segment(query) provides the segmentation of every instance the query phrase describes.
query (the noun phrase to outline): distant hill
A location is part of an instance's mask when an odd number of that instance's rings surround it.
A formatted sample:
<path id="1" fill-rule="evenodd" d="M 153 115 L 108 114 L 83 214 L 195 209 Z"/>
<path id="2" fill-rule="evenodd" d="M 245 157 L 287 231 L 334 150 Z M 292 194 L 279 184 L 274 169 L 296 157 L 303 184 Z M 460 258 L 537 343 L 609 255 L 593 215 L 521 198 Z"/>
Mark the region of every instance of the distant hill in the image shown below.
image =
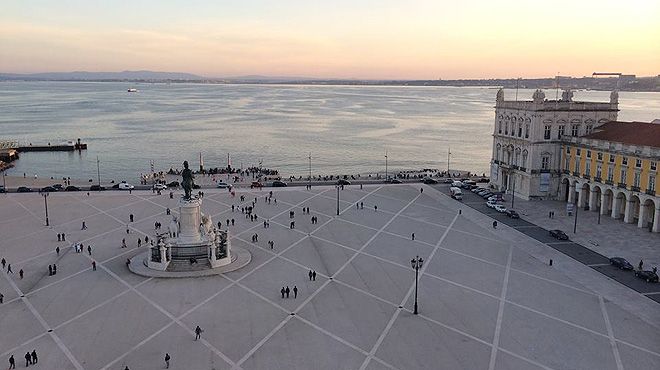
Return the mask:
<path id="1" fill-rule="evenodd" d="M 0 79 L 9 80 L 57 80 L 61 81 L 72 80 L 93 80 L 97 81 L 102 80 L 205 80 L 205 77 L 187 73 L 173 72 L 161 72 L 143 70 L 139 71 L 105 72 L 89 72 L 85 71 L 63 72 L 54 72 L 27 74 L 22 74 L 0 73 Z"/>

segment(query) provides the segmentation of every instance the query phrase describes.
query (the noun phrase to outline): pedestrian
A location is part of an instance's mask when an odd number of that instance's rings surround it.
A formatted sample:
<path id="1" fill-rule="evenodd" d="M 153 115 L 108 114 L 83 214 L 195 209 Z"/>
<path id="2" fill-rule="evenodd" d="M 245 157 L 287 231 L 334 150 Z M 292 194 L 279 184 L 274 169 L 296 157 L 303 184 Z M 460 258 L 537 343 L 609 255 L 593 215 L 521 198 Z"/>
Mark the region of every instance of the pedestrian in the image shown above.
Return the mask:
<path id="1" fill-rule="evenodd" d="M 231 222 L 231 226 L 234 226 L 234 220 L 232 217 Z"/>
<path id="2" fill-rule="evenodd" d="M 55 264 L 51 265 L 53 266 L 53 275 L 56 275 L 57 271 L 57 268 Z"/>
<path id="3" fill-rule="evenodd" d="M 130 234 L 131 232 L 132 231 L 128 228 L 128 224 L 126 224 L 126 234 Z"/>
<path id="4" fill-rule="evenodd" d="M 285 294 L 285 289 L 286 288 L 282 287 L 280 293 L 281 291 L 281 297 L 284 298 Z"/>
<path id="5" fill-rule="evenodd" d="M 232 212 L 234 212 L 235 207 L 236 206 L 232 205 Z"/>
<path id="6" fill-rule="evenodd" d="M 423 190 L 425 189 L 421 188 L 420 189 L 420 193 L 423 193 Z"/>
<path id="7" fill-rule="evenodd" d="M 59 258 L 60 249 L 59 246 L 57 248 L 56 246 L 55 252 L 56 250 L 56 254 Z"/>
<path id="8" fill-rule="evenodd" d="M 49 272 L 49 276 L 52 276 L 52 267 L 50 264 L 48 267 Z"/>
<path id="9" fill-rule="evenodd" d="M 312 277 L 313 273 L 312 275 L 312 270 L 309 270 L 308 276 L 310 281 L 312 281 Z"/>
<path id="10" fill-rule="evenodd" d="M 493 224 L 492 225 L 495 230 L 497 227 L 497 221 L 493 221 Z"/>
<path id="11" fill-rule="evenodd" d="M 1 262 L 0 263 L 2 264 L 2 268 L 4 269 L 6 265 L 6 261 L 5 258 L 2 258 Z"/>
<path id="12" fill-rule="evenodd" d="M 286 298 L 289 298 L 290 290 L 288 286 L 286 286 L 285 290 Z"/>
<path id="13" fill-rule="evenodd" d="M 12 267 L 11 269 L 11 264 L 8 264 L 7 267 L 7 271 L 8 275 L 9 273 L 13 274 Z"/>
<path id="14" fill-rule="evenodd" d="M 657 274 L 657 267 L 653 267 L 652 270 L 654 274 Z M 1 304 L 1 300 L 0 302 Z"/>
<path id="15" fill-rule="evenodd" d="M 356 203 L 356 209 L 360 210 L 359 209 L 359 203 Z"/>
<path id="16" fill-rule="evenodd" d="M 363 209 L 364 209 L 364 205 L 363 202 L 360 202 L 360 208 Z"/>
<path id="17" fill-rule="evenodd" d="M 126 241 L 126 240 L 124 237 L 122 240 L 122 244 L 121 248 L 127 248 Z"/>
<path id="18" fill-rule="evenodd" d="M 15 362 L 14 357 L 12 354 L 9 359 L 9 365 L 10 363 L 9 369 L 15 369 Z"/>
<path id="19" fill-rule="evenodd" d="M 24 275 L 24 273 L 23 269 L 20 269 L 19 273 L 20 277 L 20 279 L 23 279 Z"/>
<path id="20" fill-rule="evenodd" d="M 58 242 L 62 241 L 61 240 L 61 234 L 58 233 L 57 236 Z"/>
<path id="21" fill-rule="evenodd" d="M 201 333 L 204 331 L 198 326 L 196 326 L 195 331 L 195 340 L 201 339 Z"/>
<path id="22" fill-rule="evenodd" d="M 166 369 L 169 369 L 170 364 L 170 360 L 171 358 L 168 352 L 167 354 L 166 352 L 165 357 Z"/>
<path id="23" fill-rule="evenodd" d="M 640 261 L 638 265 L 638 268 L 641 272 L 643 269 L 643 261 L 641 258 Z"/>
<path id="24" fill-rule="evenodd" d="M 297 298 L 298 289 L 297 286 L 294 285 L 293 291 L 294 295 L 294 299 Z"/>
<path id="25" fill-rule="evenodd" d="M 66 233 L 62 233 L 61 235 L 62 237 L 62 241 L 66 241 L 65 234 Z"/>
<path id="26" fill-rule="evenodd" d="M 142 242 L 140 237 L 139 239 L 138 237 L 137 244 L 138 248 L 141 247 L 141 242 Z"/>
<path id="27" fill-rule="evenodd" d="M 91 245 L 88 245 L 87 251 L 88 249 L 88 253 L 91 257 L 92 253 Z"/>
<path id="28" fill-rule="evenodd" d="M 1 292 L 0 294 L 0 304 L 4 303 L 3 302 L 4 296 Z"/>
<path id="29" fill-rule="evenodd" d="M 96 261 L 92 261 L 92 267 L 93 271 L 96 271 L 97 270 L 96 265 Z"/>
<path id="30" fill-rule="evenodd" d="M 130 222 L 133 222 L 134 220 L 134 215 L 132 214 L 129 215 Z"/>
<path id="31" fill-rule="evenodd" d="M 34 364 L 37 364 L 38 360 L 37 354 L 35 349 L 34 348 L 31 354 L 32 359 L 32 363 Z"/>
<path id="32" fill-rule="evenodd" d="M 548 216 L 550 218 L 552 218 L 552 211 L 549 211 Z"/>
<path id="33" fill-rule="evenodd" d="M 29 366 L 31 363 L 32 365 L 31 356 L 30 352 L 26 352 L 26 355 L 24 357 L 26 360 L 26 367 L 30 367 Z"/>
<path id="34" fill-rule="evenodd" d="M 411 235 L 413 242 L 415 239 L 415 234 L 414 231 Z"/>
<path id="35" fill-rule="evenodd" d="M 291 221 L 290 224 L 290 229 L 294 229 L 295 227 L 295 221 Z"/>
<path id="36" fill-rule="evenodd" d="M 87 228 L 85 221 L 82 221 L 82 225 L 81 230 L 86 230 Z"/>
<path id="37" fill-rule="evenodd" d="M 171 213 L 171 212 L 170 208 L 167 208 L 166 211 L 166 215 L 170 215 Z"/>
<path id="38" fill-rule="evenodd" d="M 374 205 L 374 211 L 377 211 L 378 208 L 377 205 Z"/>

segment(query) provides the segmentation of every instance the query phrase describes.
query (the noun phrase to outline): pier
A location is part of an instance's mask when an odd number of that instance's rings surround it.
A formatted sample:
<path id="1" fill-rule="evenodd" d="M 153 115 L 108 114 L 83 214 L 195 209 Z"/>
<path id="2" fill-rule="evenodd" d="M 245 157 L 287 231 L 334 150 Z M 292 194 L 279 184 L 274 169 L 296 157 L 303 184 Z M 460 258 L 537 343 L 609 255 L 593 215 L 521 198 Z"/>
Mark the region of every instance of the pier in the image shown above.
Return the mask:
<path id="1" fill-rule="evenodd" d="M 75 142 L 71 141 L 64 143 L 52 145 L 51 143 L 44 145 L 34 145 L 30 142 L 28 145 L 22 144 L 24 145 L 19 144 L 18 141 L 11 141 L 11 140 L 0 142 L 0 150 L 7 152 L 11 151 L 15 154 L 8 160 L 11 161 L 18 159 L 18 153 L 31 152 L 45 152 L 66 151 L 87 150 L 87 144 L 82 142 L 78 138 Z"/>

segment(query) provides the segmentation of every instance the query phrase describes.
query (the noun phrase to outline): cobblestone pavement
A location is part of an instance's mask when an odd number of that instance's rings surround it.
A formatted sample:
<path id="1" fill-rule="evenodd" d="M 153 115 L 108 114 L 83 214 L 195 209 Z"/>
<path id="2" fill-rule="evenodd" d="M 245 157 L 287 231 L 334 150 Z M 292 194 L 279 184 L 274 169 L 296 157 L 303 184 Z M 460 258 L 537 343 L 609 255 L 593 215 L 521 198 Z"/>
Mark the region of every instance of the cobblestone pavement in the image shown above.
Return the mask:
<path id="1" fill-rule="evenodd" d="M 145 250 L 137 247 L 136 239 L 154 235 L 154 221 L 167 225 L 166 207 L 176 212 L 177 200 L 148 191 L 87 193 L 53 193 L 47 198 L 51 227 L 44 227 L 44 199 L 38 194 L 0 194 L 0 255 L 10 263 L 15 274 L 0 274 L 0 292 L 5 295 L 0 310 L 0 361 L 5 361 L 12 354 L 18 359 L 35 348 L 39 355 L 38 369 L 163 369 L 165 352 L 172 356 L 171 369 L 616 369 L 660 368 L 660 308 L 657 304 L 535 240 L 504 226 L 493 231 L 488 217 L 457 202 L 425 185 L 382 185 L 348 186 L 340 192 L 341 215 L 336 217 L 335 187 L 268 189 L 257 191 L 239 190 L 234 198 L 224 190 L 206 190 L 202 208 L 215 222 L 235 218 L 235 225 L 229 227 L 231 242 L 252 252 L 252 262 L 242 269 L 220 276 L 174 279 L 145 278 L 128 272 L 124 260 Z M 250 222 L 239 210 L 231 213 L 231 204 L 240 206 L 239 195 L 246 195 L 246 203 L 256 198 L 257 222 Z M 409 261 L 417 255 L 425 260 L 419 279 L 419 315 L 412 314 L 416 278 Z M 280 298 L 281 286 L 298 287 L 298 298 Z M 92 254 L 74 252 L 70 246 L 76 241 L 92 247 Z M 289 210 L 295 210 L 295 229 L 289 229 Z M 272 189 L 277 202 L 265 203 L 264 196 Z M 193 340 L 197 324 L 204 330 L 201 340 Z M 49 276 L 48 265 L 57 264 L 57 275 Z M 308 271 L 317 271 L 317 281 L 309 281 Z M 549 257 L 558 261 L 553 268 L 543 262 Z M 67 242 L 57 242 L 57 233 L 65 233 Z M 250 242 L 253 233 L 259 233 L 259 243 Z M 302 207 L 310 207 L 311 215 L 302 215 Z M 270 228 L 264 230 L 262 220 L 270 220 Z M 121 248 L 121 238 L 127 239 L 128 248 Z M 310 223 L 311 216 L 318 216 L 318 224 Z M 91 262 L 97 260 L 97 271 L 92 271 Z"/>

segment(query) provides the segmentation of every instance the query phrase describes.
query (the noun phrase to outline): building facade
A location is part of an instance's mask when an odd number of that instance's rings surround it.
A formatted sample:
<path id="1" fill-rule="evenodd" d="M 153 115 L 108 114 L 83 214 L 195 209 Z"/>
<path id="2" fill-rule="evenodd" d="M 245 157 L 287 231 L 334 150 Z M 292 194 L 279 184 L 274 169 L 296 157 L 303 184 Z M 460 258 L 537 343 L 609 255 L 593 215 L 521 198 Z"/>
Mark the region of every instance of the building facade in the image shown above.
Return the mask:
<path id="1" fill-rule="evenodd" d="M 573 101 L 571 90 L 563 91 L 561 99 L 547 100 L 542 90 L 535 90 L 531 101 L 504 100 L 504 92 L 501 88 L 497 94 L 495 110 L 495 124 L 493 134 L 493 148 L 491 164 L 491 186 L 498 190 L 526 199 L 558 199 L 562 172 L 561 154 L 563 139 L 567 137 L 578 137 L 589 134 L 596 128 L 609 121 L 616 121 L 618 112 L 618 92 L 611 93 L 609 102 L 585 102 Z"/>
<path id="2" fill-rule="evenodd" d="M 660 194 L 657 183 L 660 160 L 660 123 L 626 122 L 609 122 L 596 129 L 590 134 L 580 137 L 566 137 L 562 146 L 562 171 L 559 198 L 571 204 L 629 223 L 636 223 L 639 228 L 647 228 L 653 232 L 660 232 Z"/>

